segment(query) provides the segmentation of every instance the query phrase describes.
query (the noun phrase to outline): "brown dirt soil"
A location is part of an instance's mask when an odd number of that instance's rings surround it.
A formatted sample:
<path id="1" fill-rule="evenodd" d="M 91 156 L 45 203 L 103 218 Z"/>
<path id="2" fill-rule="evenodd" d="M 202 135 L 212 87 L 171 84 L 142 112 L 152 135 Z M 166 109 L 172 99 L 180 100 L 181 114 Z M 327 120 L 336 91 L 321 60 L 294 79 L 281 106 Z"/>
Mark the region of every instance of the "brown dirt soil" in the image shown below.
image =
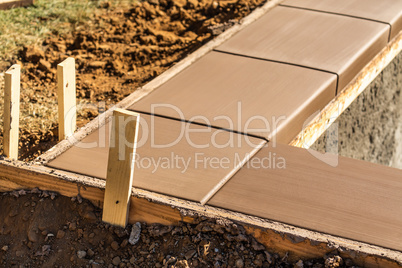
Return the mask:
<path id="1" fill-rule="evenodd" d="M 103 3 L 103 11 L 95 14 L 93 19 L 78 27 L 72 32 L 63 36 L 52 36 L 45 40 L 41 47 L 24 47 L 14 62 L 23 65 L 21 92 L 21 114 L 20 159 L 30 161 L 57 143 L 57 113 L 56 76 L 57 64 L 70 56 L 76 58 L 77 80 L 78 126 L 82 126 L 98 114 L 98 108 L 109 107 L 131 93 L 137 88 L 157 76 L 181 59 L 248 14 L 254 9 L 262 4 L 266 0 L 225 0 L 221 1 L 199 0 L 150 0 L 146 2 L 137 3 L 126 9 L 112 9 L 107 1 Z"/>
<path id="2" fill-rule="evenodd" d="M 253 237 L 246 235 L 243 227 L 233 223 L 199 218 L 195 224 L 180 223 L 179 226 L 165 226 L 157 224 L 148 225 L 144 223 L 136 223 L 134 227 L 130 225 L 125 229 L 113 227 L 100 221 L 101 211 L 89 202 L 80 198 L 71 199 L 63 196 L 58 196 L 54 193 L 34 189 L 30 191 L 20 190 L 0 195 L 0 267 L 7 267 L 238 267 L 312 267 L 317 268 L 330 267 L 353 267 L 352 260 L 342 260 L 335 252 L 329 256 L 325 256 L 321 259 L 291 263 L 275 254 L 270 253 L 264 246 L 255 241 Z M 137 231 L 138 242 L 133 245 L 130 241 L 130 235 L 133 228 Z"/>

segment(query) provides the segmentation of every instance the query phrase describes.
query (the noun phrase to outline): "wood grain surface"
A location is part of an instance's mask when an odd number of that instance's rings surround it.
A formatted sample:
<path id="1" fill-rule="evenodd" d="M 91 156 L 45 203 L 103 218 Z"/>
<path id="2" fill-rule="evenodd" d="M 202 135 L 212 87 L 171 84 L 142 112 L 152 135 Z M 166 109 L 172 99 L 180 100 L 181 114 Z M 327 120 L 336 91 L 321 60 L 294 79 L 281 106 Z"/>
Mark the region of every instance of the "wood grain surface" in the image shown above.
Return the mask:
<path id="1" fill-rule="evenodd" d="M 4 82 L 4 103 L 3 122 L 4 126 L 3 133 L 3 138 L 4 154 L 11 159 L 18 160 L 19 134 L 19 125 L 20 103 L 20 79 L 21 69 L 20 65 L 16 64 L 9 68 L 5 73 Z"/>
<path id="2" fill-rule="evenodd" d="M 75 62 L 74 58 L 69 57 L 61 63 L 57 65 L 57 86 L 58 108 L 59 136 L 59 140 L 62 140 L 72 135 L 76 129 L 76 81 Z"/>
<path id="3" fill-rule="evenodd" d="M 113 114 L 114 119 L 112 123 L 111 141 L 114 145 L 109 147 L 105 193 L 102 220 L 107 223 L 125 228 L 127 224 L 129 216 L 130 199 L 132 191 L 132 185 L 134 173 L 134 166 L 140 116 L 136 113 L 129 111 L 120 109 L 116 109 Z"/>

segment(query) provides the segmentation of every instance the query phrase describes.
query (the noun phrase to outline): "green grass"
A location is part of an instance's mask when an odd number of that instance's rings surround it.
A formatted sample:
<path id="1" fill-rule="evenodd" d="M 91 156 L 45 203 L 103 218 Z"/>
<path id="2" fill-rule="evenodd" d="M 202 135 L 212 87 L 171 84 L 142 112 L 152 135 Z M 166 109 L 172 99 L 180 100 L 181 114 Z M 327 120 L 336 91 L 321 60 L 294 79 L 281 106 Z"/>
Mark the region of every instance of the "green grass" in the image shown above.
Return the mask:
<path id="1" fill-rule="evenodd" d="M 36 0 L 33 6 L 4 10 L 0 10 L 0 61 L 8 61 L 14 58 L 18 51 L 25 45 L 29 45 L 33 44 L 40 45 L 49 34 L 59 35 L 70 31 L 79 25 L 87 22 L 106 0 Z M 122 6 L 135 2 L 132 0 L 111 0 L 110 2 L 112 7 Z"/>
<path id="2" fill-rule="evenodd" d="M 4 10 L 0 10 L 0 154 L 2 150 L 3 114 L 4 77 L 4 73 L 17 58 L 19 51 L 25 46 L 36 44 L 35 45 L 41 46 L 44 40 L 49 36 L 59 36 L 72 31 L 77 27 L 81 26 L 89 30 L 97 27 L 92 19 L 96 13 L 102 14 L 110 10 L 128 7 L 138 0 L 36 0 L 34 6 Z M 55 92 L 55 84 L 53 84 L 42 88 L 39 93 L 29 85 L 25 87 L 21 87 L 20 128 L 22 132 L 36 133 L 49 131 L 53 126 L 57 125 L 57 99 L 54 97 L 46 97 Z M 29 95 L 36 95 L 38 98 L 38 102 L 29 102 Z M 108 5 L 108 9 L 104 8 Z"/>

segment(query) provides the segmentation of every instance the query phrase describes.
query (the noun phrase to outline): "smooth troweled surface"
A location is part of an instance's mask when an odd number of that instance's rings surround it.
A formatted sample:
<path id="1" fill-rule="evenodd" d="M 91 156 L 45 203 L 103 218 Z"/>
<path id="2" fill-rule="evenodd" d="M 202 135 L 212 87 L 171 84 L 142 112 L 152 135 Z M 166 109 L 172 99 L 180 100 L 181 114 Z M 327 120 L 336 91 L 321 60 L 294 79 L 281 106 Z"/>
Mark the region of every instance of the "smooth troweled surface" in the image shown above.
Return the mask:
<path id="1" fill-rule="evenodd" d="M 141 114 L 136 161 L 134 175 L 133 186 L 144 189 L 195 201 L 199 201 L 221 180 L 231 172 L 248 154 L 252 152 L 255 146 L 265 142 L 263 140 L 234 133 L 168 119 Z M 109 123 L 84 139 L 79 143 L 65 152 L 49 163 L 49 166 L 78 173 L 105 179 L 107 167 L 109 147 Z"/>
<path id="2" fill-rule="evenodd" d="M 338 92 L 344 88 L 361 70 L 369 61 L 387 45 L 389 32 L 389 26 L 385 24 L 366 20 L 319 12 L 279 6 L 271 10 L 258 20 L 241 31 L 217 48 L 217 50 L 253 57 L 299 65 L 311 68 L 315 68 L 337 74 L 339 75 Z"/>
<path id="3" fill-rule="evenodd" d="M 309 9 L 325 12 L 337 13 L 352 16 L 368 19 L 390 24 L 391 26 L 391 33 L 390 37 L 391 39 L 401 31 L 402 27 L 402 1 L 398 0 L 321 0 L 287 0 L 281 3 L 283 5 Z"/>
<path id="4" fill-rule="evenodd" d="M 341 157 L 326 155 L 277 143 L 277 147 L 264 147 L 211 199 L 208 205 L 215 206 L 314 230 L 399 250 L 402 250 L 402 170 L 392 168 L 362 161 Z M 337 163 L 336 167 L 330 166 Z"/>
<path id="5" fill-rule="evenodd" d="M 284 143 L 288 142 L 301 131 L 303 125 L 308 117 L 322 108 L 335 96 L 336 76 L 332 74 L 294 66 L 216 52 L 211 52 L 171 79 L 142 99 L 132 105 L 129 109 L 136 111 L 152 113 L 161 115 L 205 124 L 271 139 L 276 135 L 277 140 Z"/>

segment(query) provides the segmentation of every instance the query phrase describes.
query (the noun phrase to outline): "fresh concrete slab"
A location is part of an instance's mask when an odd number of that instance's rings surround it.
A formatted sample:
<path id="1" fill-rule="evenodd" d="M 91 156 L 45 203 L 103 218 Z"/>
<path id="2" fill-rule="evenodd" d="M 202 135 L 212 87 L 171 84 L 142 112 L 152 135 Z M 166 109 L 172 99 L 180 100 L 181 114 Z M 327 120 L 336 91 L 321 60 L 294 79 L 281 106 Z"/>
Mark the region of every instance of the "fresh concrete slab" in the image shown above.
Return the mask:
<path id="1" fill-rule="evenodd" d="M 287 143 L 300 132 L 305 120 L 312 114 L 323 108 L 335 95 L 336 87 L 336 75 L 305 68 L 216 52 L 211 52 L 174 77 L 145 97 L 128 108 L 140 112 L 152 113 L 184 120 L 194 121 L 202 124 L 215 126 L 282 142 Z"/>
<path id="2" fill-rule="evenodd" d="M 380 0 L 382 1 L 374 0 L 286 0 L 280 4 L 282 5 L 303 8 L 325 12 L 335 13 L 382 22 L 390 25 L 391 29 L 390 39 L 396 36 L 402 29 L 402 1 L 398 0 Z"/>
<path id="3" fill-rule="evenodd" d="M 205 196 L 221 181 L 238 169 L 238 165 L 253 152 L 255 148 L 266 142 L 264 140 L 225 131 L 149 115 L 141 114 L 136 161 L 134 175 L 133 186 L 143 189 L 199 202 Z M 109 145 L 109 124 L 106 124 L 52 161 L 48 165 L 52 167 L 99 178 L 106 179 Z"/>
<path id="4" fill-rule="evenodd" d="M 267 13 L 257 21 L 247 27 L 217 48 L 217 50 L 252 57 L 281 62 L 318 69 L 339 75 L 338 92 L 346 86 L 371 59 L 387 45 L 389 33 L 389 26 L 385 24 L 366 20 L 319 12 L 278 6 Z"/>

